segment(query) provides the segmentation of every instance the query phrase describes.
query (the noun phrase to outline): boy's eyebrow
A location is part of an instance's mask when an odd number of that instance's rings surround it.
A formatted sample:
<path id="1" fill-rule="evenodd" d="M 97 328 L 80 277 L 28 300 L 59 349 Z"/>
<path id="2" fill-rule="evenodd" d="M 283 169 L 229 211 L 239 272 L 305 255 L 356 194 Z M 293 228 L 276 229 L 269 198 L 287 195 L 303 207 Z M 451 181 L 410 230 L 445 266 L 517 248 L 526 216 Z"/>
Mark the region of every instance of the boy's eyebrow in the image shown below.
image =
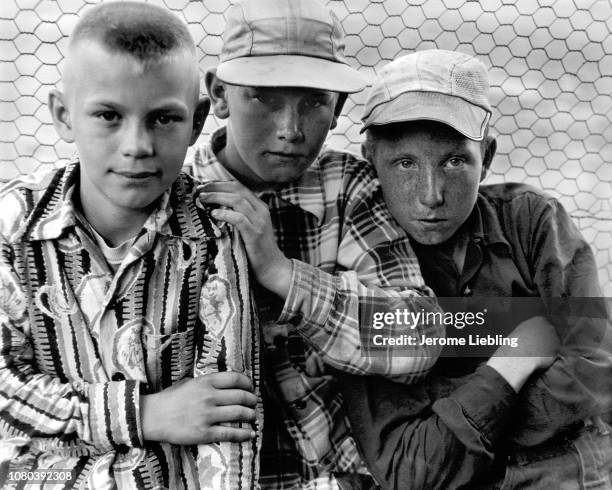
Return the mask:
<path id="1" fill-rule="evenodd" d="M 179 101 L 166 101 L 156 106 L 149 108 L 148 112 L 176 112 L 187 113 L 188 109 L 186 105 Z M 115 101 L 101 99 L 95 100 L 86 101 L 86 107 L 90 107 L 94 108 L 99 107 L 103 107 L 111 109 L 122 109 L 123 105 Z"/>
<path id="2" fill-rule="evenodd" d="M 150 112 L 181 112 L 188 113 L 188 108 L 184 103 L 176 102 L 167 102 L 162 104 L 151 109 Z"/>
<path id="3" fill-rule="evenodd" d="M 87 107 L 101 106 L 111 108 L 117 108 L 121 106 L 122 105 L 112 101 L 101 99 L 88 99 L 90 100 L 86 100 L 84 105 Z"/>

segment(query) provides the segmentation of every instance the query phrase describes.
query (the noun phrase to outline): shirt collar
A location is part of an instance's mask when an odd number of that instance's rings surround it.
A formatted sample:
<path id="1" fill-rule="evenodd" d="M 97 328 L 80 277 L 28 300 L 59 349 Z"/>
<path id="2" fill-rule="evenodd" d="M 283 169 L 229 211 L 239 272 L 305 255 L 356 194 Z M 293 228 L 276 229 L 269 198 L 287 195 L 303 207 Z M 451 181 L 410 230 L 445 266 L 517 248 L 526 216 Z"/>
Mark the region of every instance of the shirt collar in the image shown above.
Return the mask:
<path id="1" fill-rule="evenodd" d="M 322 180 L 322 171 L 319 156 L 313 163 L 302 175 L 299 179 L 275 191 L 265 191 L 258 193 L 258 196 L 269 195 L 276 195 L 281 199 L 293 205 L 314 216 L 320 224 L 324 217 L 325 209 Z M 211 135 L 207 158 L 209 159 L 209 164 L 213 166 L 211 174 L 214 178 L 224 178 L 230 180 L 237 180 L 219 161 L 215 155 L 226 145 L 227 137 L 226 126 L 218 129 Z"/>
<path id="2" fill-rule="evenodd" d="M 192 239 L 219 236 L 223 227 L 217 226 L 209 216 L 208 209 L 200 204 L 197 198 L 196 183 L 191 177 L 181 173 L 170 189 L 163 193 L 156 208 L 146 220 L 142 227 L 152 232 L 174 237 Z M 77 161 L 72 161 L 64 168 L 56 171 L 43 195 L 36 204 L 18 233 L 23 241 L 57 239 L 69 228 L 73 227 L 77 220 L 73 197 L 79 178 L 79 166 Z"/>
<path id="3" fill-rule="evenodd" d="M 503 233 L 497 212 L 491 203 L 480 192 L 473 210 L 466 222 L 466 227 L 473 237 L 480 240 L 486 245 L 490 245 L 499 243 L 511 247 Z"/>
<path id="4" fill-rule="evenodd" d="M 49 181 L 45 178 L 41 180 L 44 190 L 32 210 L 27 216 L 23 224 L 16 232 L 14 239 L 26 241 L 55 239 L 62 235 L 67 228 L 73 227 L 76 221 L 75 212 L 72 198 L 78 177 L 78 165 L 76 161 L 71 161 L 64 167 L 52 173 Z M 26 180 L 24 187 L 34 191 L 43 189 L 37 189 Z"/>

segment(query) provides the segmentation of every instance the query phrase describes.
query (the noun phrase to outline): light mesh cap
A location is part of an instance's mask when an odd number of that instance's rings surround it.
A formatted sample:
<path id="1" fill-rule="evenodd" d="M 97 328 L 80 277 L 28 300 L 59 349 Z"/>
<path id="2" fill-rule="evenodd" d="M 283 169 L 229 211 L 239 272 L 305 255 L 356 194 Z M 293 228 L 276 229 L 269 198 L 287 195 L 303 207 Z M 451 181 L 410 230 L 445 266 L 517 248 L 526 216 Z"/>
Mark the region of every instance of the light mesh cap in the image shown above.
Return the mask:
<path id="1" fill-rule="evenodd" d="M 388 64 L 382 69 L 369 94 L 365 107 L 362 132 L 371 126 L 418 120 L 432 120 L 447 124 L 472 140 L 481 141 L 492 112 L 489 100 L 489 85 L 486 70 L 483 64 L 473 57 L 459 52 L 440 50 L 424 50 L 401 57 Z"/>
<path id="2" fill-rule="evenodd" d="M 216 75 L 223 81 L 237 85 L 262 86 L 304 87 L 351 93 L 362 90 L 366 85 L 365 79 L 360 72 L 349 66 L 344 54 L 345 43 L 343 28 L 333 11 L 316 0 L 243 0 L 232 5 L 228 12 L 227 23 L 223 35 L 223 46 Z"/>

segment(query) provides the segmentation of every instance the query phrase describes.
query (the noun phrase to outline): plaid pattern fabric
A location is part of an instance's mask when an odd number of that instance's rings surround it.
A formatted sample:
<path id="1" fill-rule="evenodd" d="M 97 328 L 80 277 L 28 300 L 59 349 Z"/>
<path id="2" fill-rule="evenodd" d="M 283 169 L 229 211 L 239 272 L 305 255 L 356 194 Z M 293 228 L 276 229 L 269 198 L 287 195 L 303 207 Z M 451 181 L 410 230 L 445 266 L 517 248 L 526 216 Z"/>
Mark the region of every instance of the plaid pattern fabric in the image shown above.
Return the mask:
<path id="1" fill-rule="evenodd" d="M 194 181 L 182 173 L 146 222 L 116 273 L 110 269 L 93 236 L 73 208 L 72 195 L 78 181 L 78 165 L 74 164 L 44 176 L 29 176 L 6 185 L 0 195 L 0 479 L 8 485 L 8 471 L 72 470 L 68 488 L 199 489 L 198 473 L 226 478 L 222 487 L 211 478 L 208 488 L 236 488 L 235 481 L 247 474 L 247 487 L 256 484 L 259 443 L 200 446 L 200 461 L 196 447 L 143 441 L 140 422 L 140 394 L 155 393 L 194 373 L 197 344 L 198 366 L 204 371 L 232 369 L 252 372 L 256 354 L 243 327 L 251 327 L 251 305 L 246 274 L 246 256 L 227 230 L 217 228 L 197 201 Z M 242 335 L 246 353 L 214 348 L 214 340 L 226 343 L 226 333 L 233 346 L 237 335 Z M 231 463 L 217 464 L 211 454 L 220 452 L 233 459 Z M 240 452 L 242 459 L 231 457 Z"/>
<path id="2" fill-rule="evenodd" d="M 262 488 L 335 488 L 335 474 L 365 471 L 350 433 L 339 388 L 326 365 L 354 374 L 400 375 L 403 381 L 412 382 L 422 377 L 431 368 L 439 353 L 439 347 L 417 347 L 412 356 L 398 357 L 390 354 L 371 357 L 361 356 L 360 319 L 360 300 L 367 297 L 386 296 L 409 298 L 409 303 L 416 311 L 436 309 L 431 292 L 423 282 L 417 262 L 405 234 L 395 225 L 383 201 L 379 186 L 368 164 L 349 153 L 324 150 L 300 180 L 277 191 L 260 193 L 259 197 L 268 205 L 279 246 L 292 261 L 293 271 L 290 292 L 284 303 L 267 291 L 259 290 L 257 303 L 260 312 L 265 349 L 264 428 L 260 475 Z M 220 164 L 215 155 L 225 144 L 225 127 L 213 135 L 210 143 L 196 149 L 189 157 L 184 170 L 200 180 L 234 180 L 233 176 Z M 426 335 L 443 335 L 442 325 L 419 326 Z"/>

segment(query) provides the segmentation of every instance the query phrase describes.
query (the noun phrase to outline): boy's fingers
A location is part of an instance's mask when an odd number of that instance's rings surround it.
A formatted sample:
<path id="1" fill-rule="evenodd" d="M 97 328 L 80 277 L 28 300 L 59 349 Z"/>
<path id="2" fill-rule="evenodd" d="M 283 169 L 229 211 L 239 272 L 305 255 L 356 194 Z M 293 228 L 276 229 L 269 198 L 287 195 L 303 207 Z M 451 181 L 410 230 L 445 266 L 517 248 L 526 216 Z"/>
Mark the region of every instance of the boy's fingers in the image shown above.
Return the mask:
<path id="1" fill-rule="evenodd" d="M 238 195 L 242 196 L 256 211 L 265 210 L 269 210 L 268 206 L 249 189 L 238 182 L 219 182 L 215 181 L 204 184 L 200 184 L 197 188 L 200 193 L 200 199 L 204 202 L 217 202 L 210 195 L 218 193 L 224 193 Z"/>
<path id="2" fill-rule="evenodd" d="M 230 405 L 216 408 L 211 414 L 210 419 L 210 424 L 219 424 L 231 422 L 251 422 L 255 420 L 255 410 L 239 405 Z"/>
<path id="3" fill-rule="evenodd" d="M 209 436 L 208 441 L 216 441 L 220 442 L 224 441 L 231 442 L 243 442 L 255 438 L 255 432 L 250 429 L 233 428 L 220 426 L 215 426 L 208 429 Z"/>
<path id="4" fill-rule="evenodd" d="M 245 375 L 241 373 L 230 371 L 214 373 L 212 373 L 196 379 L 202 379 L 206 378 L 210 380 L 213 387 L 220 389 L 234 388 L 252 391 L 252 386 L 251 379 Z"/>
<path id="5" fill-rule="evenodd" d="M 233 389 L 223 389 L 218 391 L 215 395 L 214 402 L 219 406 L 239 405 L 248 406 L 254 406 L 257 401 L 257 397 L 252 392 L 241 389 Z"/>
<path id="6" fill-rule="evenodd" d="M 212 192 L 208 193 L 200 194 L 200 201 L 207 203 L 211 203 L 229 207 L 244 214 L 253 214 L 255 211 L 255 205 L 247 198 L 241 195 L 235 193 L 219 192 Z"/>
<path id="7" fill-rule="evenodd" d="M 237 227 L 241 232 L 246 233 L 252 233 L 254 232 L 252 223 L 249 220 L 245 214 L 235 211 L 228 209 L 216 209 L 211 212 L 211 214 L 213 217 L 219 220 L 225 221 L 230 224 Z"/>
<path id="8" fill-rule="evenodd" d="M 198 191 L 205 193 L 214 192 L 219 192 L 236 193 L 247 196 L 255 196 L 253 192 L 246 187 L 240 183 L 236 181 L 213 181 L 202 184 L 197 187 Z"/>

